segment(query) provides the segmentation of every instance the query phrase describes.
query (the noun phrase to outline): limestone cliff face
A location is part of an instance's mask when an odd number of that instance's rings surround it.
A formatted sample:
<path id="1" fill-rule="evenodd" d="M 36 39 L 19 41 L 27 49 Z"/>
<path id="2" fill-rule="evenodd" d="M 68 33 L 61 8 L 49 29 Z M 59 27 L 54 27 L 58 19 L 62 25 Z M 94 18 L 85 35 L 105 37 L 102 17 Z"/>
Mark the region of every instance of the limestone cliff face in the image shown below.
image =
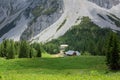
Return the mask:
<path id="1" fill-rule="evenodd" d="M 116 19 L 115 21 L 110 20 L 108 16 L 106 15 L 111 15 L 108 13 L 114 12 L 119 15 L 120 9 L 119 11 L 119 6 L 115 6 L 118 5 L 120 2 L 120 0 L 0 0 L 0 41 L 2 41 L 4 39 L 13 39 L 18 41 L 19 40 L 33 40 L 42 41 L 46 40 L 46 41 L 51 39 L 56 38 L 62 35 L 74 25 L 81 22 L 80 21 L 81 17 L 86 16 L 90 17 L 94 23 L 95 23 L 101 27 L 109 27 L 112 29 L 118 30 L 118 28 L 120 32 L 120 28 L 117 27 L 115 23 Z M 112 6 L 114 8 L 111 10 Z M 115 15 L 111 17 L 114 17 L 115 19 Z M 65 23 L 64 24 L 64 25 L 61 24 Z"/>
<path id="2" fill-rule="evenodd" d="M 31 17 L 30 16 L 31 13 L 32 17 L 31 15 L 32 20 L 28 23 L 28 25 L 27 29 L 23 32 L 20 38 L 22 40 L 28 40 L 35 36 L 48 27 L 59 19 L 63 12 L 63 4 L 62 0 L 37 0 L 41 2 L 38 2 L 37 1 L 37 6 L 33 5 L 36 4 L 35 2 L 32 3 L 27 10 L 28 11 L 27 13 L 27 17 Z M 29 13 L 29 16 L 28 15 Z"/>
<path id="3" fill-rule="evenodd" d="M 23 40 L 23 39 L 28 40 L 32 37 L 33 37 L 38 34 L 43 30 L 50 26 L 52 24 L 57 20 L 58 20 L 61 15 L 62 15 L 63 11 L 63 0 L 0 0 L 0 39 L 1 37 L 5 38 L 14 37 L 12 38 L 17 37 L 19 37 L 16 39 L 20 39 Z M 9 35 L 5 34 L 8 33 Z M 14 31 L 11 31 L 12 30 Z"/>
<path id="4" fill-rule="evenodd" d="M 92 2 L 93 2 L 102 7 L 109 9 L 116 5 L 120 3 L 120 0 L 88 0 Z"/>

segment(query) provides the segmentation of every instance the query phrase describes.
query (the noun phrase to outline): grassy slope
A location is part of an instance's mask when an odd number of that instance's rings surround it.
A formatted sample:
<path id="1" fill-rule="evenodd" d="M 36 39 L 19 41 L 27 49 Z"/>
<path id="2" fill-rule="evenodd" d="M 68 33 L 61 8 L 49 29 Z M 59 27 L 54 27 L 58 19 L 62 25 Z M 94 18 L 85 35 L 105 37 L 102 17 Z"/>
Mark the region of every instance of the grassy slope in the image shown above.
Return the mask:
<path id="1" fill-rule="evenodd" d="M 106 73 L 107 70 L 104 62 L 105 60 L 105 58 L 103 57 L 95 57 L 91 56 L 87 57 L 82 56 L 80 57 L 75 57 L 57 58 L 46 58 L 38 59 L 40 58 L 30 59 L 20 59 L 10 60 L 0 59 L 0 80 L 99 80 L 119 80 L 120 78 L 120 72 L 115 73 L 111 73 L 113 72 Z"/>

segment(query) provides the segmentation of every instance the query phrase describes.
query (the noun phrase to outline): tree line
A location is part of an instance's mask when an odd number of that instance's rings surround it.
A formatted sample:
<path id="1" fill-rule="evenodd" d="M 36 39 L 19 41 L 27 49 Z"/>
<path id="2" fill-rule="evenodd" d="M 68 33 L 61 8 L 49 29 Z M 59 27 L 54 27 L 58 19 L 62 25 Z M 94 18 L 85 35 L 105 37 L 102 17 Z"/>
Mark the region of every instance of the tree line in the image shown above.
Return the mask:
<path id="1" fill-rule="evenodd" d="M 22 58 L 28 58 L 37 57 L 41 57 L 41 44 L 39 43 L 35 43 L 31 44 L 27 41 L 17 41 L 9 40 L 5 40 L 1 43 L 0 44 L 0 57 L 3 57 L 7 59 Z"/>

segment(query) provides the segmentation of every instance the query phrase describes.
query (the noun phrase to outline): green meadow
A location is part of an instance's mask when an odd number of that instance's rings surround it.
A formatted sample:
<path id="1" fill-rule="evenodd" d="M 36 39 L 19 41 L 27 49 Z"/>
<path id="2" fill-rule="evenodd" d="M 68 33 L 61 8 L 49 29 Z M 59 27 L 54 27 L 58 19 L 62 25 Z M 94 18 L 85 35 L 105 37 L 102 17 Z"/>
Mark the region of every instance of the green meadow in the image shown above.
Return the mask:
<path id="1" fill-rule="evenodd" d="M 39 58 L 25 59 L 16 59 L 8 60 L 1 58 L 0 61 L 0 80 L 120 80 L 120 72 L 113 72 L 108 70 L 105 63 L 105 57 L 101 56 L 86 56 L 72 57 L 68 57 L 56 58 L 44 56 L 43 58 Z"/>

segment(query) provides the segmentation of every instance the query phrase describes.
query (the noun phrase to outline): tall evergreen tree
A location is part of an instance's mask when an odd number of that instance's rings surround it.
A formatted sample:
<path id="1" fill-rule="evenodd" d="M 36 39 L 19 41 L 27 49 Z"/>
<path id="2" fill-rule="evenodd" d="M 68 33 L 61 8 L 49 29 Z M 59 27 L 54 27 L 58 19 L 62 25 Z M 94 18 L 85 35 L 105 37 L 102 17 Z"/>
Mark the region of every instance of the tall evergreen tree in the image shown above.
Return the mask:
<path id="1" fill-rule="evenodd" d="M 33 48 L 37 51 L 37 53 L 36 57 L 41 57 L 42 56 L 41 53 L 41 45 L 38 43 L 34 43 L 32 44 Z"/>
<path id="2" fill-rule="evenodd" d="M 19 55 L 20 49 L 20 42 L 18 42 L 16 41 L 14 45 L 15 47 L 15 52 L 16 50 L 15 55 Z"/>
<path id="3" fill-rule="evenodd" d="M 3 46 L 1 42 L 0 47 L 0 57 L 3 57 L 2 51 L 3 53 Z"/>
<path id="4" fill-rule="evenodd" d="M 4 40 L 3 43 L 4 46 L 3 51 L 3 57 L 7 57 L 8 52 L 10 45 L 9 40 Z"/>
<path id="5" fill-rule="evenodd" d="M 37 52 L 37 56 L 35 57 L 41 57 L 41 49 L 40 44 L 37 44 L 36 48 Z"/>
<path id="6" fill-rule="evenodd" d="M 114 33 L 112 31 L 110 37 L 108 41 L 107 52 L 106 56 L 107 58 L 107 63 L 108 67 L 112 70 L 116 70 L 120 69 L 119 59 L 120 61 L 119 52 L 119 42 L 117 38 L 117 35 Z"/>
<path id="7" fill-rule="evenodd" d="M 29 57 L 32 58 L 32 48 L 30 48 L 30 50 Z"/>
<path id="8" fill-rule="evenodd" d="M 8 41 L 10 42 L 10 45 L 7 50 L 8 54 L 7 52 L 7 59 L 14 59 L 15 57 L 15 51 L 16 53 L 15 49 L 14 42 L 13 40 Z"/>
<path id="9" fill-rule="evenodd" d="M 19 58 L 28 58 L 29 56 L 30 50 L 30 46 L 28 42 L 26 41 L 21 41 L 20 47 Z"/>
<path id="10" fill-rule="evenodd" d="M 41 50 L 40 47 L 37 51 L 37 57 L 41 57 Z"/>

